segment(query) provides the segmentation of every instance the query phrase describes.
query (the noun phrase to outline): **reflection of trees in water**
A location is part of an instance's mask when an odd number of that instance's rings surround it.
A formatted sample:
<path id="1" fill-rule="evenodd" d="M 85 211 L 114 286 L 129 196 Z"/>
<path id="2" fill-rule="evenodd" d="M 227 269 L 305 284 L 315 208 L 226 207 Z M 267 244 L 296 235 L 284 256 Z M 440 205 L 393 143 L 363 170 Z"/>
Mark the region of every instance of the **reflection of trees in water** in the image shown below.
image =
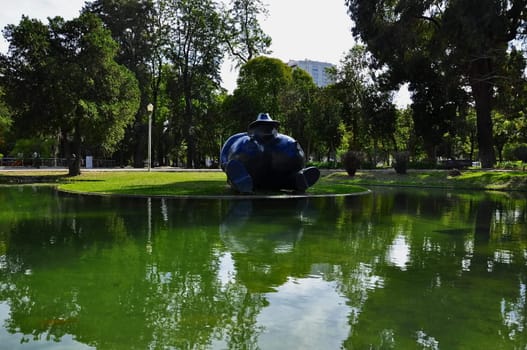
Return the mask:
<path id="1" fill-rule="evenodd" d="M 436 196 L 432 194 L 416 196 L 399 192 L 394 198 L 390 225 L 380 225 L 375 228 L 377 237 L 386 237 L 385 243 L 393 236 L 402 235 L 409 255 L 403 268 L 387 261 L 389 254 L 377 253 L 367 265 L 371 272 L 361 277 L 362 266 L 352 269 L 350 276 L 358 276 L 367 281 L 377 274 L 376 280 L 385 281 L 381 288 L 374 289 L 371 284 L 363 283 L 362 295 L 353 288 L 362 285 L 350 278 L 351 288 L 344 283 L 343 290 L 353 304 L 356 299 L 360 315 L 351 319 L 352 333 L 344 345 L 348 348 L 392 347 L 403 348 L 415 348 L 416 344 L 433 348 L 453 348 L 470 347 L 484 339 L 488 348 L 524 348 L 527 342 L 525 318 L 526 313 L 525 298 L 526 232 L 524 218 L 519 218 L 506 230 L 503 225 L 511 220 L 511 210 L 504 210 L 503 205 L 511 206 L 509 200 L 470 199 L 462 196 Z M 508 245 L 508 252 L 516 258 L 507 261 L 497 261 L 495 254 L 503 249 L 501 239 L 496 239 L 497 234 L 502 238 L 523 229 L 524 234 L 514 245 Z M 525 202 L 516 202 L 513 216 L 525 211 Z M 460 222 L 472 222 L 472 225 L 460 226 Z M 511 280 L 517 280 L 518 284 L 510 284 Z M 434 218 L 434 224 L 430 225 L 430 218 Z"/>
<path id="2" fill-rule="evenodd" d="M 229 201 L 118 199 L 43 194 L 38 204 L 13 194 L 20 210 L 9 209 L 14 221 L 0 209 L 0 239 L 4 242 L 5 258 L 0 264 L 0 300 L 7 301 L 12 311 L 5 327 L 11 332 L 23 333 L 28 340 L 45 337 L 57 338 L 70 333 L 79 341 L 101 349 L 120 348 L 193 348 L 217 345 L 222 348 L 257 348 L 260 329 L 256 318 L 267 305 L 266 295 L 292 278 L 302 278 L 318 272 L 325 281 L 336 281 L 339 293 L 347 297 L 351 331 L 343 346 L 347 348 L 392 347 L 415 348 L 417 343 L 444 348 L 470 347 L 482 338 L 495 348 L 525 347 L 526 341 L 526 206 L 524 200 L 484 196 L 477 198 L 459 193 L 448 195 L 423 190 L 353 197 L 312 199 L 308 201 L 254 201 L 236 206 Z M 227 254 L 232 258 L 234 274 L 227 282 L 219 278 L 221 258 Z M 396 248 L 403 249 L 404 259 L 395 262 L 391 252 Z"/>
<path id="3" fill-rule="evenodd" d="M 152 237 L 148 237 L 147 200 L 112 200 L 107 198 L 66 196 L 59 200 L 42 203 L 39 209 L 47 214 L 28 220 L 18 220 L 12 225 L 0 279 L 0 300 L 8 302 L 11 314 L 5 325 L 9 332 L 24 334 L 24 341 L 35 341 L 45 339 L 59 339 L 66 334 L 73 334 L 76 340 L 101 349 L 131 348 L 194 348 L 210 344 L 216 339 L 225 339 L 228 347 L 254 348 L 255 335 L 254 319 L 263 302 L 259 296 L 250 294 L 243 286 L 235 284 L 223 285 L 218 278 L 219 253 L 218 236 L 210 237 L 218 228 L 219 203 L 204 205 L 198 201 L 152 201 Z"/>

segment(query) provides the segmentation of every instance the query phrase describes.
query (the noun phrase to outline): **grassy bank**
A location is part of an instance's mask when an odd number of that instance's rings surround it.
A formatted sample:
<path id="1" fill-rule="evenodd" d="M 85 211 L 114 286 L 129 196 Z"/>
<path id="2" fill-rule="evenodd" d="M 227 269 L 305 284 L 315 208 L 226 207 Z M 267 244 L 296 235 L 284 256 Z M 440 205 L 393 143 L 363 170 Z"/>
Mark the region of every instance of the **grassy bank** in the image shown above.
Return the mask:
<path id="1" fill-rule="evenodd" d="M 349 177 L 345 172 L 336 172 L 327 176 L 334 181 L 344 181 L 351 184 L 366 186 L 399 186 L 420 187 L 481 190 L 520 191 L 527 191 L 527 172 L 517 171 L 483 170 L 475 170 L 465 171 L 459 176 L 449 176 L 449 172 L 445 170 L 409 170 L 407 174 L 403 175 L 396 174 L 392 169 L 388 170 L 360 171 L 353 177 Z"/>
<path id="2" fill-rule="evenodd" d="M 76 192 L 84 192 L 106 194 L 133 195 L 135 194 L 144 195 L 189 196 L 208 196 L 212 195 L 225 196 L 235 194 L 227 184 L 225 174 L 221 172 L 107 172 L 89 172 L 77 177 L 66 180 L 58 186 L 62 190 Z M 334 193 L 338 194 L 360 192 L 365 191 L 362 187 L 344 182 L 323 179 L 307 192 L 311 194 L 327 194 Z M 276 193 L 264 193 L 268 194 L 278 194 Z"/>
<path id="3" fill-rule="evenodd" d="M 221 172 L 106 172 L 87 172 L 77 177 L 64 179 L 59 185 L 60 190 L 75 192 L 84 192 L 104 194 L 135 195 L 198 196 L 226 196 L 235 194 L 227 184 L 225 174 Z M 329 194 L 334 193 L 338 194 L 360 192 L 365 191 L 362 187 L 345 182 L 320 179 L 319 183 L 308 191 L 309 194 Z M 264 193 L 268 195 L 277 193 Z"/>
<path id="4" fill-rule="evenodd" d="M 29 170 L 24 172 L 0 172 L 0 183 L 43 183 L 58 184 L 59 188 L 67 191 L 96 193 L 101 194 L 136 195 L 196 196 L 217 195 L 230 195 L 235 194 L 226 183 L 226 175 L 221 172 L 161 172 L 155 171 L 149 172 L 135 171 L 85 172 L 80 176 L 71 178 L 67 176 L 66 172 L 46 172 Z M 350 177 L 344 172 L 331 172 L 324 175 L 316 185 L 309 189 L 307 193 L 315 195 L 324 194 L 339 194 L 359 192 L 371 186 L 398 186 L 486 190 L 517 191 L 527 191 L 527 172 L 497 171 L 466 171 L 460 176 L 454 177 L 448 176 L 448 171 L 410 171 L 405 175 L 398 175 L 391 169 L 389 170 L 359 171 L 354 177 Z"/>
<path id="5" fill-rule="evenodd" d="M 68 178 L 68 170 L 60 170 L 40 171 L 33 170 L 29 170 L 5 171 L 0 170 L 0 184 L 37 184 L 35 183 L 52 184 L 60 183 Z"/>

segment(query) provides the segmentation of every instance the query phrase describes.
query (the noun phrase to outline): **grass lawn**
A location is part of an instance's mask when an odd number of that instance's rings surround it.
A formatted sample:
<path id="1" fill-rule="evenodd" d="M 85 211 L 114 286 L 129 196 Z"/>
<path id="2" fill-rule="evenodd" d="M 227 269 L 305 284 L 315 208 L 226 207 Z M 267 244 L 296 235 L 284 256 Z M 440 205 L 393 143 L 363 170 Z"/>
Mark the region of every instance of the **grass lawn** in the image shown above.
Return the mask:
<path id="1" fill-rule="evenodd" d="M 388 170 L 366 171 L 359 171 L 354 177 L 350 177 L 344 172 L 337 172 L 329 175 L 335 182 L 339 179 L 355 185 L 368 186 L 401 186 L 420 187 L 443 188 L 478 190 L 523 191 L 527 191 L 527 172 L 517 171 L 483 170 L 471 170 L 463 171 L 461 175 L 453 177 L 448 175 L 448 171 L 444 170 L 409 170 L 407 174 L 403 175 L 399 175 L 392 169 Z"/>
<path id="2" fill-rule="evenodd" d="M 101 172 L 91 171 L 86 171 L 78 177 L 67 177 L 66 171 L 60 172 L 55 171 L 45 172 L 40 171 L 4 172 L 0 171 L 0 183 L 29 183 L 36 182 L 57 184 L 60 189 L 73 192 L 84 192 L 102 194 L 137 195 L 196 196 L 209 196 L 214 195 L 225 196 L 235 194 L 226 183 L 226 175 L 222 172 L 208 172 L 190 171 L 178 172 L 108 171 Z M 393 169 L 387 170 L 359 171 L 354 177 L 350 177 L 344 172 L 332 172 L 323 176 L 312 188 L 308 189 L 307 194 L 315 195 L 332 194 L 343 194 L 361 192 L 372 186 L 400 186 L 446 188 L 484 190 L 527 191 L 527 172 L 501 171 L 496 170 L 486 171 L 465 171 L 461 176 L 449 177 L 447 171 L 429 170 L 410 171 L 405 175 L 397 175 Z"/>
<path id="3" fill-rule="evenodd" d="M 236 194 L 226 183 L 226 175 L 222 172 L 121 172 L 86 172 L 77 177 L 66 179 L 57 186 L 62 190 L 74 192 L 83 192 L 105 194 L 134 195 L 197 196 L 226 196 Z M 365 191 L 365 188 L 349 183 L 322 178 L 317 184 L 308 190 L 307 194 L 315 195 L 328 194 L 343 194 L 361 192 Z M 265 192 L 256 194 L 276 195 L 288 193 Z"/>

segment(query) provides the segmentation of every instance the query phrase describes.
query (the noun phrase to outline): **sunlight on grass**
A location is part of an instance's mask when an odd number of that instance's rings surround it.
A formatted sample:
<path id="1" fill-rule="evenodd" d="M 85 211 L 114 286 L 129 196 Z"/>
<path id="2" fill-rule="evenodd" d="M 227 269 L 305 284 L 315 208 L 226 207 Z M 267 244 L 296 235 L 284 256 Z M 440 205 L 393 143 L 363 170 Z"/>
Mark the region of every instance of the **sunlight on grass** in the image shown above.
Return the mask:
<path id="1" fill-rule="evenodd" d="M 226 191 L 226 178 L 224 174 L 219 172 L 117 172 L 94 173 L 90 172 L 71 179 L 66 183 L 58 187 L 63 190 L 77 192 L 107 193 L 114 194 L 177 195 L 188 195 L 193 194 L 200 195 L 212 193 L 213 194 L 224 194 Z"/>
<path id="2" fill-rule="evenodd" d="M 222 171 L 194 171 L 154 172 L 132 171 L 93 172 L 85 172 L 76 177 L 69 177 L 64 173 L 52 172 L 48 173 L 26 171 L 15 174 L 0 173 L 0 182 L 7 183 L 30 183 L 31 180 L 38 179 L 37 183 L 59 184 L 59 189 L 72 192 L 87 193 L 131 195 L 202 196 L 220 196 L 237 194 L 227 185 L 226 176 Z M 448 170 L 436 170 L 410 171 L 404 175 L 397 174 L 391 169 L 385 170 L 364 170 L 351 177 L 344 171 L 337 171 L 321 177 L 319 181 L 307 191 L 308 195 L 347 194 L 361 192 L 373 186 L 391 186 L 445 188 L 453 188 L 479 190 L 490 190 L 527 191 L 527 172 L 517 171 L 500 171 L 496 170 L 486 171 L 463 171 L 460 176 L 448 176 Z M 283 195 L 288 193 L 280 192 L 257 192 L 263 195 Z"/>
<path id="3" fill-rule="evenodd" d="M 461 176 L 454 177 L 448 176 L 448 170 L 434 170 L 428 171 L 424 170 L 422 171 L 410 171 L 405 175 L 399 175 L 392 171 L 381 171 L 359 172 L 353 177 L 349 177 L 344 173 L 333 174 L 333 178 L 347 179 L 348 183 L 364 186 L 399 186 L 422 187 L 447 188 L 454 188 L 480 190 L 504 190 L 527 191 L 527 172 L 515 171 L 464 171 Z"/>
<path id="4" fill-rule="evenodd" d="M 227 185 L 225 173 L 219 172 L 153 172 L 149 173 L 139 172 L 102 172 L 98 173 L 90 172 L 70 179 L 65 183 L 60 185 L 59 189 L 66 191 L 84 193 L 135 195 L 197 196 L 220 196 L 237 194 Z M 341 183 L 342 177 L 335 180 L 323 178 L 306 192 L 310 195 L 345 194 L 367 191 L 363 188 L 349 183 Z M 286 194 L 279 192 L 265 192 L 266 195 Z"/>

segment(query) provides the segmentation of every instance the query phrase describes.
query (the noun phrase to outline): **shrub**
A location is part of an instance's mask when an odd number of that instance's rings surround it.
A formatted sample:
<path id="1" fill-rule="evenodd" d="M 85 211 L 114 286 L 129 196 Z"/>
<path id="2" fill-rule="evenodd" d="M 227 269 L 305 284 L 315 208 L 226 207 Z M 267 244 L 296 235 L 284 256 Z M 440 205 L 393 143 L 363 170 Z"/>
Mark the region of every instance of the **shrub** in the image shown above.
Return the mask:
<path id="1" fill-rule="evenodd" d="M 342 164 L 349 176 L 354 176 L 356 172 L 356 170 L 360 168 L 362 156 L 360 152 L 354 151 L 347 151 L 342 157 Z"/>
<path id="2" fill-rule="evenodd" d="M 392 156 L 394 156 L 394 160 L 392 164 L 397 174 L 406 174 L 409 162 L 409 153 L 407 152 L 397 152 Z"/>
<path id="3" fill-rule="evenodd" d="M 335 162 L 331 162 L 323 161 L 325 162 L 319 161 L 311 161 L 307 162 L 306 166 L 312 166 L 316 167 L 320 169 L 338 169 L 340 165 L 340 164 Z"/>
<path id="4" fill-rule="evenodd" d="M 496 164 L 496 168 L 499 169 L 517 170 L 522 168 L 522 162 L 520 161 L 502 161 L 504 162 L 499 162 Z"/>

